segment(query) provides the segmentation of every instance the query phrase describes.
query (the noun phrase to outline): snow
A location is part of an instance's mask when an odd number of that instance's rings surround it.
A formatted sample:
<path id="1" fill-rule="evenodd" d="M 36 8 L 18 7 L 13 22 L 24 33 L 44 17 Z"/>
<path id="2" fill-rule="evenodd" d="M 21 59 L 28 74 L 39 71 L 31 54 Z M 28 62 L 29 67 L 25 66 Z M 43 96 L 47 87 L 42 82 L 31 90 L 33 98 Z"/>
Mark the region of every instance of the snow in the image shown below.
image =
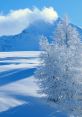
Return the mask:
<path id="1" fill-rule="evenodd" d="M 1 73 L 0 77 L 0 81 L 2 81 L 2 83 L 0 83 L 0 112 L 5 111 L 13 107 L 15 107 L 21 105 L 25 103 L 25 101 L 18 100 L 13 97 L 12 95 L 16 95 L 17 93 L 17 95 L 21 94 L 19 95 L 33 96 L 40 97 L 40 94 L 37 93 L 37 91 L 39 88 L 35 82 L 35 78 L 33 76 L 24 78 L 23 80 L 23 77 L 20 81 L 20 78 L 19 73 L 23 71 L 22 70 L 30 69 L 34 68 L 38 65 L 39 61 L 37 58 L 37 56 L 38 58 L 39 52 L 0 52 L 0 58 L 6 58 L 1 61 L 0 62 L 0 63 L 4 63 L 7 62 L 12 64 L 5 65 L 1 65 L 0 68 L 0 73 Z M 3 82 L 8 76 L 8 79 L 11 75 L 11 77 L 15 74 L 17 74 L 17 76 L 19 79 L 19 81 L 17 81 L 13 82 L 10 78 L 11 82 L 12 83 L 5 82 L 5 86 Z M 15 59 L 18 57 L 33 57 L 30 59 Z M 15 64 L 17 62 L 20 64 Z M 13 59 L 11 58 L 16 57 Z M 36 58 L 32 58 L 35 57 L 36 57 Z M 7 73 L 4 72 L 6 71 Z M 11 59 L 8 59 L 9 58 Z M 12 70 L 14 71 L 11 71 Z"/>
<path id="2" fill-rule="evenodd" d="M 40 94 L 38 93 L 39 87 L 36 82 L 36 80 L 34 77 L 34 73 L 36 69 L 36 68 L 39 64 L 40 61 L 39 56 L 40 52 L 33 51 L 27 52 L 0 52 L 0 117 L 14 117 L 18 116 L 23 117 L 23 116 L 25 117 L 29 116 L 30 117 L 51 117 L 54 115 L 56 115 L 56 117 L 66 117 L 64 114 L 56 113 L 55 109 L 52 107 L 51 107 L 46 103 L 43 100 L 45 96 L 44 94 Z M 7 62 L 8 64 L 5 63 Z"/>
<path id="3" fill-rule="evenodd" d="M 6 71 L 15 69 L 26 68 L 31 68 L 36 67 L 39 63 L 39 58 L 38 57 L 40 53 L 39 51 L 34 51 L 36 52 L 31 51 L 25 52 L 27 51 L 21 52 L 23 51 L 19 52 L 13 52 L 13 55 L 12 52 L 0 52 L 0 71 L 3 72 L 1 71 Z M 21 58 L 22 56 L 22 60 Z"/>
<path id="4" fill-rule="evenodd" d="M 54 109 L 51 107 L 50 107 L 45 103 L 41 100 L 46 96 L 38 93 L 39 88 L 34 77 L 34 73 L 36 69 L 36 68 L 39 64 L 39 56 L 40 52 L 33 51 L 27 52 L 0 52 L 0 117 L 13 117 L 17 116 L 24 117 L 30 116 L 28 117 L 37 117 L 35 116 L 42 117 L 47 117 L 52 115 Z M 14 110 L 14 114 L 13 112 Z"/>
<path id="5" fill-rule="evenodd" d="M 23 80 L 16 81 L 16 82 L 1 86 L 0 87 L 0 112 L 5 111 L 13 107 L 14 107 L 27 103 L 27 102 L 19 100 L 13 97 L 17 95 L 26 96 L 41 97 L 41 95 L 37 93 L 37 90 L 40 88 L 36 85 L 35 80 L 35 78 L 34 77 L 30 77 L 28 78 L 27 78 Z"/>
<path id="6" fill-rule="evenodd" d="M 22 57 L 20 56 L 25 57 L 38 57 L 38 56 L 40 53 L 40 51 L 27 51 L 29 52 L 25 51 L 14 51 L 12 55 L 12 52 L 0 52 L 0 58 L 13 57 Z"/>

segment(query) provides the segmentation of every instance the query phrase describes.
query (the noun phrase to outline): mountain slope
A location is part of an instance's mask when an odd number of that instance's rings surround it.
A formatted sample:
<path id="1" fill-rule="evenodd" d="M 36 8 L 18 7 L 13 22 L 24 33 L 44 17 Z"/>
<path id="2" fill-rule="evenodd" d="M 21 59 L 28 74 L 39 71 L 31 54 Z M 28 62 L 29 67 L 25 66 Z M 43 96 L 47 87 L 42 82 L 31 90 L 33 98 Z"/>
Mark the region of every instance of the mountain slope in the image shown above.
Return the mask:
<path id="1" fill-rule="evenodd" d="M 29 28 L 26 29 L 21 33 L 17 35 L 13 36 L 4 36 L 0 37 L 0 51 L 20 51 L 35 50 L 40 50 L 39 45 L 39 40 L 42 34 L 43 35 L 47 37 L 48 37 L 49 41 L 53 40 L 52 39 L 53 33 L 55 30 L 57 23 L 61 20 L 59 19 L 52 24 L 46 23 L 42 21 L 36 22 L 38 23 L 31 24 Z M 76 27 L 80 34 L 81 36 L 82 34 L 82 29 L 79 28 L 79 27 L 72 25 L 75 27 Z"/>

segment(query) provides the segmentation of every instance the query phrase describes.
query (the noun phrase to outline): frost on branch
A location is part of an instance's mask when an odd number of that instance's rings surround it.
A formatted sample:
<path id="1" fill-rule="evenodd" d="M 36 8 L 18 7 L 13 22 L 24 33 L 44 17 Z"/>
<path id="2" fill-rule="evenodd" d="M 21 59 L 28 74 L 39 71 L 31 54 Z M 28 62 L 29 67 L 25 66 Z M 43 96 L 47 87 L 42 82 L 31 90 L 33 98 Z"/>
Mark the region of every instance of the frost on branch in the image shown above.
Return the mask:
<path id="1" fill-rule="evenodd" d="M 49 43 L 46 37 L 42 37 L 40 44 L 41 47 L 43 51 L 40 56 L 41 60 L 41 65 L 38 67 L 35 75 L 38 80 L 39 85 L 41 90 L 39 91 L 42 93 L 46 94 L 48 100 L 54 103 L 52 104 L 55 105 L 59 108 L 57 109 L 62 109 L 66 111 L 75 115 L 75 117 L 78 115 L 80 117 L 82 114 L 82 75 L 82 45 L 81 43 L 79 34 L 75 28 L 64 19 L 58 23 L 57 28 L 56 27 L 54 38 L 52 43 Z"/>

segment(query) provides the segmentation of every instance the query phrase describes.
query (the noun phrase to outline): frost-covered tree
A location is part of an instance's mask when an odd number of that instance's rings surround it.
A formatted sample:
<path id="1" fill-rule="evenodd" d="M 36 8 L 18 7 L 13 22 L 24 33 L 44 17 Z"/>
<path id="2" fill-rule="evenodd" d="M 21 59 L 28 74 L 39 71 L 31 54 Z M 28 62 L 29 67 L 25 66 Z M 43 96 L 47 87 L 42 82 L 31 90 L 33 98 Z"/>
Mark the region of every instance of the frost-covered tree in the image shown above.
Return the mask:
<path id="1" fill-rule="evenodd" d="M 43 51 L 40 56 L 41 60 L 41 65 L 37 68 L 36 75 L 35 75 L 38 80 L 39 85 L 41 89 L 40 92 L 46 94 L 47 99 L 52 102 L 53 102 L 54 105 L 58 106 L 58 108 L 66 110 L 66 111 L 75 115 L 75 117 L 78 115 L 78 117 L 80 117 L 82 114 L 82 75 L 82 45 L 81 43 L 79 34 L 75 27 L 68 23 L 66 19 L 60 21 L 57 26 L 54 37 L 53 42 L 51 43 L 48 42 L 47 38 L 42 36 L 40 43 L 40 45 Z"/>

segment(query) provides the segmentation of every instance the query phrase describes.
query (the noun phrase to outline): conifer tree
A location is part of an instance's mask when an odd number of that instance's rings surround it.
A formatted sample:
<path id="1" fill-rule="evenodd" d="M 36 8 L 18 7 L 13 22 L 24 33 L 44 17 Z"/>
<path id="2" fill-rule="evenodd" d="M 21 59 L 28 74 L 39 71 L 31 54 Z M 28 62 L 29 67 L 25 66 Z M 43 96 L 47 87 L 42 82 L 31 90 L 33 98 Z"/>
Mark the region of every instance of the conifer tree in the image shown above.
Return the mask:
<path id="1" fill-rule="evenodd" d="M 54 102 L 52 103 L 62 109 L 66 110 L 66 111 L 75 115 L 75 117 L 78 115 L 78 117 L 81 117 L 82 113 L 82 92 L 81 94 L 82 88 L 82 49 L 82 45 L 81 43 L 79 34 L 75 27 L 68 23 L 66 19 L 64 19 L 59 22 L 55 31 L 55 33 L 54 38 L 52 43 L 49 43 L 46 37 L 42 37 L 41 42 L 40 40 L 40 45 L 43 51 L 40 56 L 41 60 L 41 65 L 37 68 L 36 75 L 35 75 L 38 80 L 40 88 L 41 88 L 40 92 L 46 94 L 48 100 Z"/>

